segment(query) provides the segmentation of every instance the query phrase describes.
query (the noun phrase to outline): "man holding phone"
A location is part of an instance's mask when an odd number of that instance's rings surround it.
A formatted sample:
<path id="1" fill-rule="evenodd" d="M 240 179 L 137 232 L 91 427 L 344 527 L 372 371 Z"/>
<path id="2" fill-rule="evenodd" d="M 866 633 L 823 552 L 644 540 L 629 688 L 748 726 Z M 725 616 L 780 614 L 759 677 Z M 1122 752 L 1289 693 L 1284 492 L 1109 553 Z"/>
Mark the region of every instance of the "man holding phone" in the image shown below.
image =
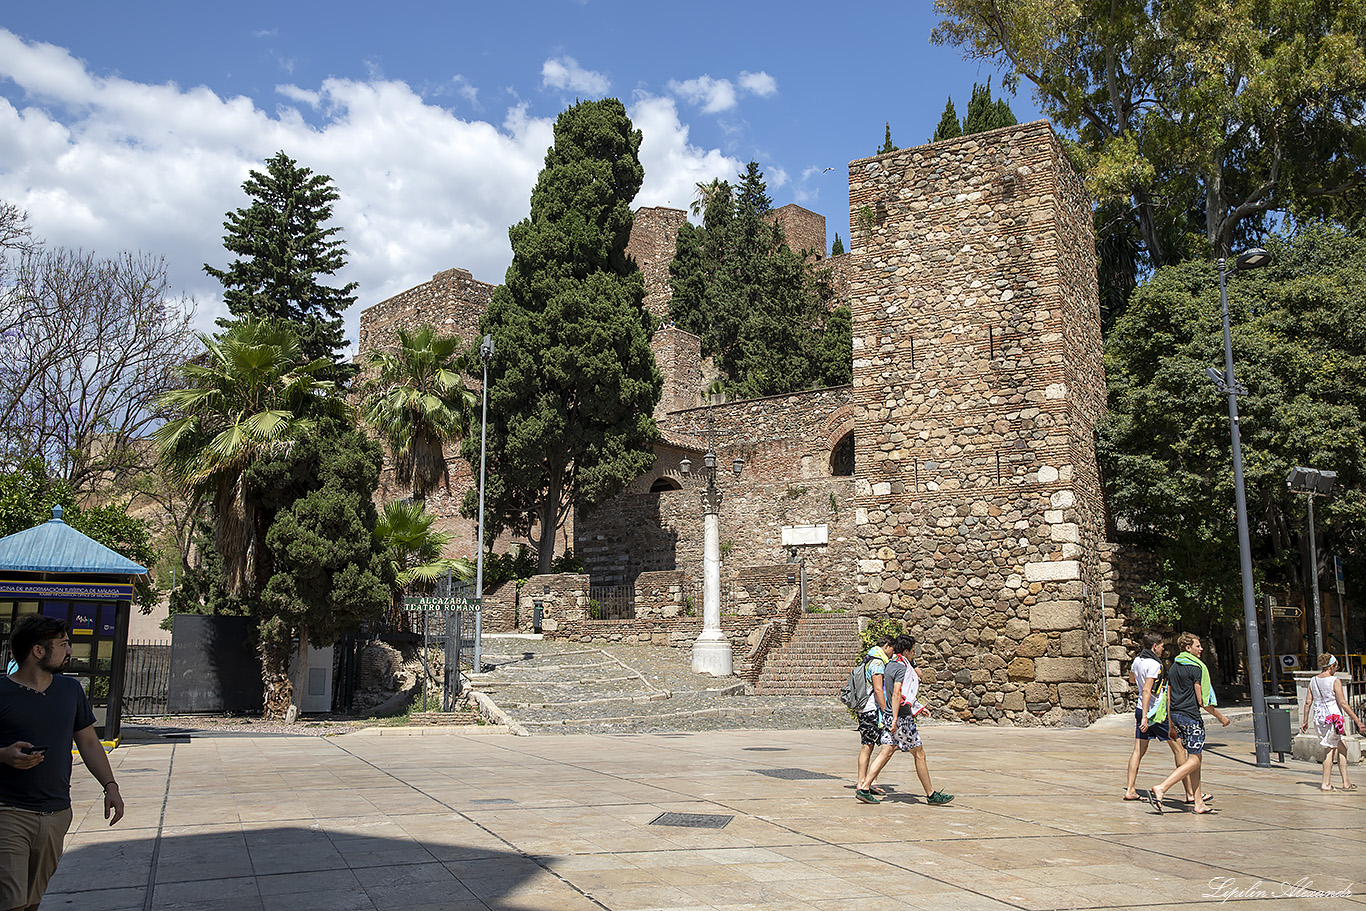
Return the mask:
<path id="1" fill-rule="evenodd" d="M 105 817 L 113 825 L 123 817 L 124 805 L 107 756 L 95 730 L 95 718 L 79 682 L 60 673 L 71 656 L 70 632 L 65 622 L 35 614 L 19 620 L 11 637 L 11 653 L 19 669 L 0 681 L 0 745 L 0 794 L 0 911 L 35 911 L 61 856 L 64 838 L 72 820 L 70 789 L 73 743 L 86 766 L 103 788 Z"/>

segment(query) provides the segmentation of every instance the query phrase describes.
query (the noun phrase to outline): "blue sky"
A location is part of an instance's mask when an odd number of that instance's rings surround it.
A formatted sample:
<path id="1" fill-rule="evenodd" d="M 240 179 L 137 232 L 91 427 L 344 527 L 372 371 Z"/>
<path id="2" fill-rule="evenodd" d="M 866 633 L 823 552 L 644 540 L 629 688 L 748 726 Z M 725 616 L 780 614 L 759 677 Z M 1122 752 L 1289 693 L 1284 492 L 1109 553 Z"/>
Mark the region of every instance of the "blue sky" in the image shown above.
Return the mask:
<path id="1" fill-rule="evenodd" d="M 220 289 L 199 267 L 227 263 L 221 244 L 223 213 L 246 203 L 240 187 L 249 170 L 280 149 L 334 180 L 341 194 L 333 222 L 343 229 L 351 261 L 341 279 L 359 281 L 359 301 L 346 320 L 353 339 L 359 310 L 455 265 L 496 284 L 512 259 L 505 229 L 525 214 L 557 113 L 577 98 L 619 97 L 644 135 L 645 182 L 636 204 L 687 207 L 695 182 L 734 176 L 751 157 L 761 163 L 776 205 L 797 202 L 826 216 L 829 238 L 848 238 L 847 163 L 877 150 L 887 120 L 900 147 L 925 142 L 951 94 L 961 114 L 974 81 L 1000 80 L 992 67 L 929 44 L 936 17 L 928 1 L 863 7 L 824 3 L 627 3 L 565 0 L 504 4 L 248 2 L 213 4 L 129 1 L 9 4 L 0 7 L 0 198 L 27 209 L 36 234 L 50 242 L 108 254 L 133 248 L 165 255 L 175 286 L 196 299 L 202 327 L 222 312 Z M 1021 121 L 1039 116 L 1031 98 L 1010 99 Z"/>

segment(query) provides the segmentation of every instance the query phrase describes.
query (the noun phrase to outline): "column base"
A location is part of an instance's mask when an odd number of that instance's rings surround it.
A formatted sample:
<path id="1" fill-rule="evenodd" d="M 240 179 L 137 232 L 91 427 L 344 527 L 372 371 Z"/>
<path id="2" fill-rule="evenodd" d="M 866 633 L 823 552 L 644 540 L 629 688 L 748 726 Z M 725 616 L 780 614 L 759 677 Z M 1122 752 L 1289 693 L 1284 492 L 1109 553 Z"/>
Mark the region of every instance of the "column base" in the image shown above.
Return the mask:
<path id="1" fill-rule="evenodd" d="M 710 639 L 704 638 L 707 634 L 705 633 L 694 642 L 692 649 L 692 672 L 697 673 L 705 673 L 714 676 L 730 676 L 733 672 L 733 656 L 731 643 L 725 638 Z"/>

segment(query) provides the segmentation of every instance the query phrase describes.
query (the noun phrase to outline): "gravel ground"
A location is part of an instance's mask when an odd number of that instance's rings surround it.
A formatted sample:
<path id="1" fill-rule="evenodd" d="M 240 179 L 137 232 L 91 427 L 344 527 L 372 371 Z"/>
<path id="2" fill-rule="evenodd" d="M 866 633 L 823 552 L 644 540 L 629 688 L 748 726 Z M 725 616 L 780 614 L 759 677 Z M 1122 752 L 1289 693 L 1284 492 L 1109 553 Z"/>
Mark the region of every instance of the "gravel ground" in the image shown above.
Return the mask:
<path id="1" fill-rule="evenodd" d="M 767 729 L 850 728 L 854 725 L 847 711 L 835 696 L 746 696 L 739 678 L 715 678 L 691 672 L 691 655 L 683 650 L 634 645 L 592 645 L 562 641 L 485 636 L 483 656 L 486 672 L 472 677 L 472 686 L 488 695 L 505 712 L 532 733 L 689 733 L 725 728 Z"/>
<path id="2" fill-rule="evenodd" d="M 472 688 L 481 691 L 533 735 L 580 733 L 696 733 L 722 728 L 786 730 L 817 728 L 853 729 L 852 717 L 835 696 L 746 696 L 738 677 L 716 678 L 691 672 L 691 654 L 684 650 L 634 645 L 599 645 L 494 635 L 483 637 L 484 673 L 469 676 Z M 123 718 L 124 740 L 156 740 L 191 734 L 197 737 L 234 734 L 328 736 L 395 721 L 314 714 L 292 725 L 239 715 L 192 715 Z"/>

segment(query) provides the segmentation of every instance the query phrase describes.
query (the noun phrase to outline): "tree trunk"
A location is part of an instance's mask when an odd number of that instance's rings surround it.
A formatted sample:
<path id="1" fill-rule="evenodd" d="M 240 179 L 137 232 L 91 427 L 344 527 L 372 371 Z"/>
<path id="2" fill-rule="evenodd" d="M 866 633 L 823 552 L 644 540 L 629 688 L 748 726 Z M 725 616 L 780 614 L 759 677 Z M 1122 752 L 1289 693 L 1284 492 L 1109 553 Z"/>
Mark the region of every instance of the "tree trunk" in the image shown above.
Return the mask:
<path id="1" fill-rule="evenodd" d="M 270 720 L 284 720 L 293 699 L 293 685 L 289 673 L 289 663 L 292 651 L 289 644 L 273 644 L 262 638 L 261 651 L 264 695 L 263 716 Z"/>
<path id="2" fill-rule="evenodd" d="M 294 723 L 302 713 L 302 697 L 305 690 L 308 672 L 309 642 L 306 629 L 301 627 L 299 631 L 298 646 L 294 657 L 295 671 L 292 680 L 290 705 L 286 712 L 285 719 L 287 723 Z"/>

